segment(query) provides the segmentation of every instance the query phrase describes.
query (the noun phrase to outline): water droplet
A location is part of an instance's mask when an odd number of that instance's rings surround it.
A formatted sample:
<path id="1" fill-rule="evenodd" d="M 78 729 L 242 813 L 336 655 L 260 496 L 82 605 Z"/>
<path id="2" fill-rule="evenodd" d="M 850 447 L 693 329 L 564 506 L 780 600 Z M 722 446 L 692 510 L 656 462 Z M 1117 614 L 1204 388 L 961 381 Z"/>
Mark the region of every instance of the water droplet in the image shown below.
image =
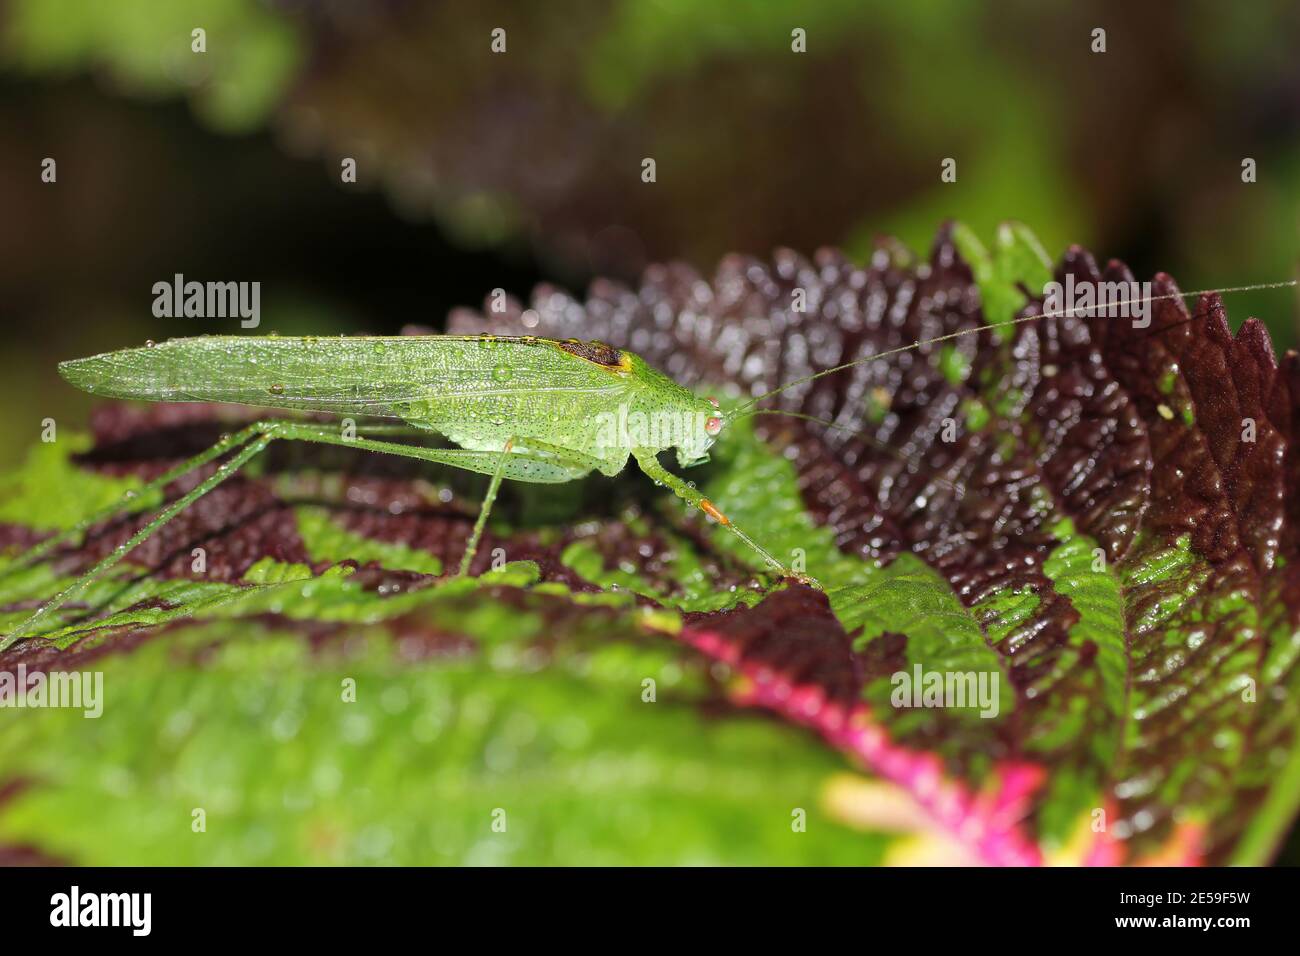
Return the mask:
<path id="1" fill-rule="evenodd" d="M 155 347 L 156 343 L 152 339 L 146 340 L 145 347 L 150 349 Z"/>
<path id="2" fill-rule="evenodd" d="M 512 377 L 513 371 L 508 365 L 499 365 L 493 369 L 493 377 L 499 382 L 506 382 Z"/>
<path id="3" fill-rule="evenodd" d="M 282 384 L 273 384 L 269 386 L 269 392 L 274 395 L 282 395 L 285 390 L 285 386 Z"/>

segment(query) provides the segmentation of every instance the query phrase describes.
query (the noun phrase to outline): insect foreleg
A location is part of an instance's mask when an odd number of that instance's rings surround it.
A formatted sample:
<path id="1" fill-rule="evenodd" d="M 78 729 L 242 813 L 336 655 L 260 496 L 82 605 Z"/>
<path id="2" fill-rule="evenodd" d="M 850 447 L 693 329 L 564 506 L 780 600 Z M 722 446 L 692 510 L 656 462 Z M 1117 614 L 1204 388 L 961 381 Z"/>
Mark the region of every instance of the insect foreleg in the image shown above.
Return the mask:
<path id="1" fill-rule="evenodd" d="M 817 587 L 817 581 L 805 575 L 791 572 L 771 554 L 731 521 L 699 491 L 669 471 L 660 464 L 654 451 L 649 449 L 634 449 L 633 454 L 643 472 L 657 482 L 670 488 L 676 496 L 691 505 L 698 508 L 733 534 L 758 554 L 770 566 L 784 576 L 793 576 L 806 583 Z"/>
<path id="2" fill-rule="evenodd" d="M 199 457 L 209 460 L 230 449 L 241 436 L 243 446 L 236 454 L 190 491 L 170 504 L 122 545 L 117 548 L 20 624 L 0 641 L 0 650 L 4 650 L 29 633 L 52 613 L 77 596 L 91 583 L 113 567 L 135 548 L 188 506 L 231 476 L 269 444 L 273 437 L 265 432 L 257 434 L 265 425 L 251 426 L 234 439 L 219 443 Z"/>

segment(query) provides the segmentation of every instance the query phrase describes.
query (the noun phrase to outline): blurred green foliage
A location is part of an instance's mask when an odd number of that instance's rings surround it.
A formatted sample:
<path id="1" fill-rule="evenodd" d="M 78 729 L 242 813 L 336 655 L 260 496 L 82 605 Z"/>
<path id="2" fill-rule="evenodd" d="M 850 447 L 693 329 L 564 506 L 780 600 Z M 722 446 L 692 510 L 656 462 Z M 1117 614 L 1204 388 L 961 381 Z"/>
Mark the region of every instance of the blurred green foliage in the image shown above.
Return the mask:
<path id="1" fill-rule="evenodd" d="M 0 741 L 0 764 L 34 783 L 0 811 L 0 843 L 30 843 L 66 860 L 101 865 L 499 864 L 598 865 L 657 864 L 868 864 L 878 861 L 886 840 L 829 822 L 818 809 L 819 791 L 840 761 L 796 731 L 750 715 L 709 722 L 691 704 L 701 691 L 699 676 L 682 671 L 668 642 L 654 649 L 612 642 L 562 652 L 541 671 L 525 646 L 530 635 L 503 607 L 482 629 L 493 642 L 472 657 L 402 661 L 394 641 L 378 630 L 361 630 L 345 646 L 314 653 L 298 635 L 248 621 L 203 625 L 104 663 L 105 716 L 87 721 L 78 710 L 35 710 L 10 723 Z M 642 703 L 639 686 L 648 675 L 659 680 L 659 703 Z M 791 830 L 794 807 L 808 810 L 807 833 Z M 193 831 L 195 809 L 206 812 L 205 831 Z M 355 681 L 355 702 L 344 701 L 346 681 Z M 504 833 L 493 830 L 496 810 L 504 811 Z"/>
<path id="2" fill-rule="evenodd" d="M 66 73 L 107 67 L 121 93 L 159 98 L 183 90 L 194 90 L 195 109 L 203 120 L 226 132 L 248 131 L 265 122 L 303 62 L 303 39 L 290 23 L 257 0 L 131 0 L 90 4 L 73 0 L 10 3 L 5 10 L 5 49 L 10 65 L 37 74 Z M 193 53 L 193 30 L 206 31 L 204 55 Z"/>

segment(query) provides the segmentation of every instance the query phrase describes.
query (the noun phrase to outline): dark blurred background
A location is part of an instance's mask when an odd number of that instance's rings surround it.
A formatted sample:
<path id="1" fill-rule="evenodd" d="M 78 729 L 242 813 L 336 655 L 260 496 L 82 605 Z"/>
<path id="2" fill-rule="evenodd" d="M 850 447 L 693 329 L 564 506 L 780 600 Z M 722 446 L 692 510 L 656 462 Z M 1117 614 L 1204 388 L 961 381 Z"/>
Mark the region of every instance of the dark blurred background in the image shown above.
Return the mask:
<path id="1" fill-rule="evenodd" d="M 182 272 L 187 279 L 262 282 L 262 333 L 391 332 L 412 321 L 438 326 L 451 306 L 478 303 L 496 286 L 521 296 L 543 278 L 579 292 L 595 274 L 634 280 L 648 261 L 680 257 L 709 273 L 722 253 L 842 245 L 861 257 L 879 234 L 893 234 L 923 253 L 941 220 L 957 216 L 987 236 L 1003 218 L 1028 222 L 1055 257 L 1072 241 L 1128 262 L 1141 279 L 1165 269 L 1186 289 L 1293 278 L 1300 250 L 1300 5 L 1291 0 L 1055 3 L 1040 0 L 788 3 L 753 0 L 630 0 L 534 3 L 313 0 L 0 0 L 0 314 L 5 321 L 0 383 L 0 467 L 20 456 L 47 416 L 80 423 L 88 400 L 56 378 L 56 360 L 178 335 L 240 331 L 238 320 L 154 319 L 152 284 Z M 1253 313 L 1267 321 L 1279 350 L 1296 342 L 1297 298 L 1287 291 L 1238 295 L 1227 303 L 1234 323 Z M 340 182 L 342 158 L 358 160 L 358 183 Z M 957 183 L 940 183 L 943 158 L 957 159 Z M 40 182 L 43 158 L 57 159 L 57 183 Z M 1258 162 L 1258 182 L 1242 183 L 1243 158 Z M 655 158 L 657 182 L 641 182 L 643 158 Z M 206 30 L 206 53 L 191 52 L 193 28 Z M 793 29 L 806 30 L 806 53 L 791 52 Z M 492 29 L 505 29 L 506 52 L 492 53 Z M 1106 53 L 1092 53 L 1094 28 L 1106 30 Z"/>

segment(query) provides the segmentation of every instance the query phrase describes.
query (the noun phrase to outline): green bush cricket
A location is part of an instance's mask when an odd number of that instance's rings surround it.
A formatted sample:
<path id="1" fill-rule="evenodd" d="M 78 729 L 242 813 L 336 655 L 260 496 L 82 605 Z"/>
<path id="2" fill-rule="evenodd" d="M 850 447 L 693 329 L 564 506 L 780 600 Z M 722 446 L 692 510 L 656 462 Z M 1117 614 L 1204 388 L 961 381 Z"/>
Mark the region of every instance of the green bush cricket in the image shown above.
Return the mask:
<path id="1" fill-rule="evenodd" d="M 26 635 L 186 507 L 233 475 L 275 439 L 326 443 L 415 458 L 487 475 L 491 480 L 459 567 L 466 574 L 503 479 L 540 483 L 568 482 L 595 472 L 616 476 L 632 457 L 645 474 L 734 533 L 782 575 L 789 573 L 779 561 L 726 518 L 702 493 L 663 466 L 656 456 L 672 447 L 682 468 L 702 463 L 725 421 L 716 401 L 695 396 L 633 354 L 600 343 L 484 334 L 372 337 L 207 336 L 177 339 L 61 363 L 58 370 L 69 382 L 98 396 L 155 401 L 209 401 L 400 420 L 400 424 L 358 426 L 355 437 L 329 425 L 273 418 L 251 424 L 147 484 L 137 495 L 162 490 L 168 483 L 230 452 L 235 453 L 197 486 L 161 510 L 156 517 L 0 641 L 0 650 Z M 102 520 L 131 508 L 129 502 L 110 507 L 30 550 L 22 559 L 29 562 Z M 377 440 L 373 435 L 439 434 L 460 447 L 434 448 Z"/>
<path id="2" fill-rule="evenodd" d="M 396 420 L 356 428 L 357 435 L 317 422 L 277 418 L 256 421 L 154 479 L 128 498 L 41 542 L 18 559 L 19 567 L 33 562 L 102 521 L 139 508 L 133 503 L 232 451 L 232 455 L 192 489 L 164 507 L 132 536 L 0 640 L 0 651 L 24 637 L 183 510 L 234 474 L 277 438 L 340 445 L 423 460 L 486 475 L 491 479 L 460 563 L 460 574 L 467 574 L 503 479 L 552 484 L 580 479 L 594 472 L 615 477 L 631 457 L 646 475 L 735 535 L 777 572 L 816 586 L 814 578 L 789 570 L 693 486 L 660 464 L 658 454 L 672 448 L 683 469 L 702 463 L 727 422 L 752 414 L 780 414 L 835 425 L 800 413 L 756 408 L 759 403 L 792 387 L 866 363 L 989 329 L 1043 318 L 1041 312 L 966 329 L 867 356 L 786 383 L 723 413 L 717 400 L 696 396 L 632 353 L 597 342 L 486 334 L 365 337 L 206 336 L 177 339 L 61 363 L 58 370 L 70 383 L 99 396 L 154 401 L 205 401 Z M 460 447 L 433 448 L 382 440 L 372 436 L 436 434 Z M 1190 292 L 1152 297 L 1148 300 L 1201 295 Z M 1295 285 L 1287 282 L 1240 288 L 1266 288 Z"/>

